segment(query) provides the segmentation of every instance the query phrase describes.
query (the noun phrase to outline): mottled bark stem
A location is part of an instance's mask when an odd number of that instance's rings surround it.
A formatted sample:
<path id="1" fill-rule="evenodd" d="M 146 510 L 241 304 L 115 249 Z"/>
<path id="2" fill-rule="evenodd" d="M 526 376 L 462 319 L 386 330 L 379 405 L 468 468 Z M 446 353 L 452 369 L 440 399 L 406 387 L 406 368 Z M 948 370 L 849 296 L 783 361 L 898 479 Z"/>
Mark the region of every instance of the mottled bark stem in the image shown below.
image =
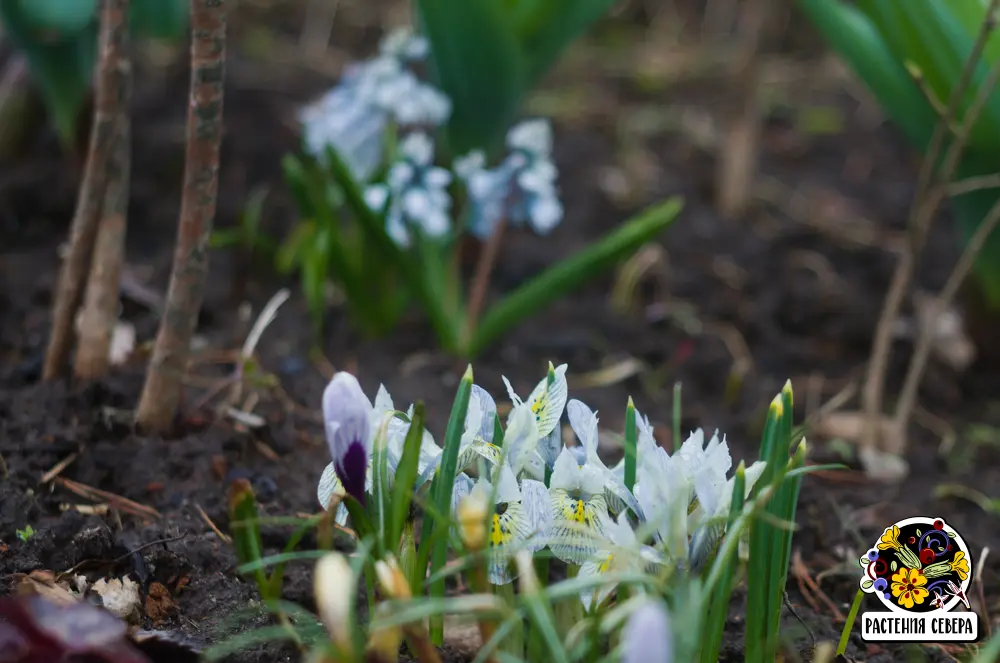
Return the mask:
<path id="1" fill-rule="evenodd" d="M 189 356 L 190 344 L 201 305 L 208 266 L 208 243 L 216 207 L 223 110 L 226 39 L 226 19 L 225 0 L 191 0 L 191 74 L 184 186 L 172 272 L 163 315 L 137 413 L 137 424 L 146 431 L 164 431 L 169 428 L 176 414 L 181 397 L 182 379 Z"/>
<path id="2" fill-rule="evenodd" d="M 118 106 L 119 110 L 107 174 L 101 214 L 83 306 L 80 316 L 79 338 L 74 367 L 75 376 L 84 379 L 95 379 L 104 375 L 108 370 L 110 345 L 118 314 L 120 282 L 124 259 L 131 163 L 131 127 L 129 110 L 132 81 L 131 63 L 128 56 L 128 42 L 126 38 L 121 44 L 114 65 L 118 84 L 114 87 L 119 93 Z M 127 24 L 130 0 L 108 0 L 109 7 L 115 5 Z"/>
<path id="3" fill-rule="evenodd" d="M 48 380 L 61 376 L 66 369 L 74 338 L 75 317 L 82 299 L 97 233 L 106 179 L 122 92 L 123 81 L 117 66 L 127 39 L 127 22 L 122 0 L 102 0 L 95 106 L 87 160 L 71 228 L 69 250 L 61 269 L 55 293 L 52 330 L 43 369 L 43 379 Z"/>
<path id="4" fill-rule="evenodd" d="M 753 184 L 757 168 L 759 139 L 762 121 L 759 94 L 760 70 L 759 47 L 769 4 L 769 0 L 744 0 L 739 22 L 737 63 L 733 73 L 732 89 L 735 94 L 730 115 L 727 120 L 718 158 L 717 184 L 718 190 L 718 208 L 723 217 L 732 218 L 741 216 L 746 210 L 751 200 Z"/>

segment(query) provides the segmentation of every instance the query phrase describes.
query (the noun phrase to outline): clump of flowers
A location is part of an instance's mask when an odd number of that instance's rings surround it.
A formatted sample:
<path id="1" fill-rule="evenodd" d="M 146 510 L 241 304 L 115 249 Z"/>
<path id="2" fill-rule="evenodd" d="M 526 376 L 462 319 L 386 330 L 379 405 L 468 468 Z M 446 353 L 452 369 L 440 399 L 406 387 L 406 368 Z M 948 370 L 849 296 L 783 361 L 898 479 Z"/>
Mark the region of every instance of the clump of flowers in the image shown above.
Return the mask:
<path id="1" fill-rule="evenodd" d="M 480 148 L 456 159 L 450 169 L 436 166 L 433 132 L 446 124 L 452 111 L 450 98 L 421 77 L 430 48 L 426 39 L 407 29 L 398 29 L 383 39 L 378 56 L 350 66 L 337 86 L 300 113 L 305 148 L 314 158 L 323 161 L 332 147 L 339 154 L 359 183 L 367 184 L 363 195 L 372 212 L 385 215 L 386 232 L 400 246 L 409 247 L 411 229 L 417 229 L 430 238 L 440 238 L 463 229 L 453 227 L 451 185 L 454 180 L 463 183 L 466 201 L 465 228 L 483 240 L 491 236 L 502 218 L 517 226 L 527 225 L 540 234 L 547 234 L 562 220 L 563 212 L 556 184 L 558 172 L 552 160 L 552 131 L 547 120 L 530 119 L 511 127 L 507 137 L 508 155 L 494 168 L 489 168 L 487 154 Z M 380 170 L 385 170 L 384 178 L 377 177 Z"/>
<path id="2" fill-rule="evenodd" d="M 725 533 L 733 493 L 732 460 L 725 438 L 714 434 L 706 444 L 704 431 L 694 431 L 674 455 L 656 444 L 647 419 L 637 412 L 637 481 L 628 488 L 617 469 L 608 468 L 597 454 L 598 415 L 579 400 L 567 400 L 566 365 L 553 367 L 525 400 L 520 399 L 505 379 L 513 406 L 507 417 L 502 448 L 493 443 L 496 403 L 484 388 L 472 384 L 451 493 L 451 511 L 458 521 L 464 499 L 486 503 L 488 516 L 484 533 L 490 552 L 489 581 L 496 586 L 510 583 L 518 577 L 512 556 L 521 549 L 535 553 L 545 549 L 587 578 L 618 570 L 646 571 L 666 565 L 677 569 L 698 568 L 712 555 Z M 382 386 L 373 407 L 350 374 L 338 373 L 323 396 L 332 460 L 318 486 L 320 503 L 327 508 L 331 494 L 343 489 L 363 503 L 372 489 L 371 442 L 376 428 L 384 429 L 389 477 L 394 476 L 408 426 L 394 416 L 391 398 Z M 420 446 L 419 473 L 413 488 L 419 491 L 440 469 L 443 450 L 427 435 Z M 614 590 L 613 584 L 580 594 L 580 600 L 588 608 L 608 600 Z M 767 464 L 759 460 L 745 471 L 744 494 L 748 496 Z M 579 446 L 564 444 L 560 423 L 565 413 Z"/>
<path id="3" fill-rule="evenodd" d="M 387 35 L 374 57 L 348 66 L 338 84 L 299 114 L 305 159 L 288 156 L 284 161 L 285 175 L 303 219 L 277 256 L 282 270 L 298 269 L 316 328 L 321 328 L 328 283 L 333 280 L 342 289 L 354 323 L 370 336 L 389 333 L 411 303 L 419 303 L 444 349 L 470 358 L 501 337 L 506 330 L 651 241 L 680 212 L 680 200 L 669 200 L 626 222 L 580 254 L 550 267 L 489 308 L 490 281 L 505 228 L 526 229 L 542 237 L 554 231 L 565 218 L 558 171 L 553 154 L 553 130 L 547 118 L 517 119 L 516 107 L 470 112 L 470 89 L 481 85 L 446 76 L 450 94 L 435 85 L 427 71 L 440 69 L 441 57 L 455 57 L 450 47 L 435 53 L 428 39 L 405 28 Z M 463 284 L 464 238 L 483 243 L 471 283 Z M 470 128 L 470 117 L 484 119 L 477 129 Z"/>

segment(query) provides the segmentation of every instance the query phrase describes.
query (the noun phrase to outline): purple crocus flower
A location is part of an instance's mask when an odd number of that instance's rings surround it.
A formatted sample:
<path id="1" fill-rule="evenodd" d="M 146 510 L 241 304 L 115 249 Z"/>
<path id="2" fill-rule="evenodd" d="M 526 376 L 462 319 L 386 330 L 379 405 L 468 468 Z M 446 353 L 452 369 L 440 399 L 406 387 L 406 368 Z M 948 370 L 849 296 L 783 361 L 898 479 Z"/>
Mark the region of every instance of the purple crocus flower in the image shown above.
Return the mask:
<path id="1" fill-rule="evenodd" d="M 353 375 L 344 371 L 336 373 L 324 391 L 323 400 L 323 410 L 327 440 L 337 475 L 348 494 L 364 504 L 367 467 L 372 439 L 372 425 L 373 407 Z"/>

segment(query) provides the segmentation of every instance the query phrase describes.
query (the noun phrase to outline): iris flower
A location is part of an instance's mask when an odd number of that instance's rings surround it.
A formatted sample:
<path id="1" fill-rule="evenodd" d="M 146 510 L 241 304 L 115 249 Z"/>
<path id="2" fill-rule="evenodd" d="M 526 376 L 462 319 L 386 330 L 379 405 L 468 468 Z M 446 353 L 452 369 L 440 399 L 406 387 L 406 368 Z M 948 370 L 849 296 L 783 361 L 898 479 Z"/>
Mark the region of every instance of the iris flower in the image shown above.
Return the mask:
<path id="1" fill-rule="evenodd" d="M 474 493 L 477 499 L 492 500 L 493 508 L 489 523 L 487 536 L 490 550 L 489 579 L 493 585 L 502 585 L 512 582 L 516 577 L 516 572 L 512 572 L 511 557 L 518 550 L 526 550 L 533 553 L 545 548 L 550 520 L 548 491 L 542 482 L 524 478 L 519 484 L 509 464 L 504 463 L 492 473 L 496 481 L 496 485 L 484 477 L 475 482 L 463 473 L 457 477 L 452 496 L 452 511 L 456 514 L 463 498 Z"/>
<path id="2" fill-rule="evenodd" d="M 512 468 L 517 476 L 526 476 L 538 480 L 544 479 L 546 466 L 553 467 L 562 445 L 559 423 L 567 401 L 568 389 L 565 375 L 568 367 L 565 363 L 555 368 L 550 363 L 550 371 L 555 377 L 550 385 L 547 376 L 539 382 L 526 400 L 522 401 L 513 389 L 506 377 L 502 378 L 513 404 L 505 433 L 505 446 L 510 446 L 510 457 Z"/>
<path id="3" fill-rule="evenodd" d="M 603 528 L 604 537 L 599 543 L 595 555 L 581 565 L 578 577 L 594 577 L 604 574 L 633 569 L 647 571 L 656 564 L 662 562 L 662 556 L 653 548 L 647 545 L 640 544 L 627 518 L 627 512 L 622 512 L 614 522 L 609 517 Z M 600 605 L 611 595 L 616 586 L 610 583 L 593 591 L 581 592 L 581 599 L 586 609 L 589 610 L 593 604 Z"/>

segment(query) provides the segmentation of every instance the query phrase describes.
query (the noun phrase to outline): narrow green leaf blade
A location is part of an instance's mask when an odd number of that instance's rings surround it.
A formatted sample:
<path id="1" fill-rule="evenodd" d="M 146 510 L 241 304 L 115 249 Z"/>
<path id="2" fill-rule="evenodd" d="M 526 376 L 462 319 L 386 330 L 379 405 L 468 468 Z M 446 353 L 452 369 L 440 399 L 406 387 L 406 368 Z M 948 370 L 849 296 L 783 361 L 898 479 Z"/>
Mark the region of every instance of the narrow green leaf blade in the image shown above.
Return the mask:
<path id="1" fill-rule="evenodd" d="M 452 156 L 462 155 L 475 148 L 484 148 L 489 153 L 499 147 L 505 132 L 516 116 L 525 85 L 523 54 L 515 36 L 515 27 L 501 3 L 494 0 L 465 0 L 458 2 L 447 0 L 415 0 L 416 11 L 431 47 L 431 71 L 434 82 L 452 99 L 453 108 L 448 127 Z"/>
<path id="2" fill-rule="evenodd" d="M 501 300 L 486 313 L 481 321 L 469 351 L 473 357 L 497 340 L 518 323 L 557 299 L 567 294 L 598 274 L 610 268 L 654 238 L 671 224 L 684 206 L 680 198 L 671 198 L 624 223 L 601 240 L 573 256 L 551 267 Z"/>

